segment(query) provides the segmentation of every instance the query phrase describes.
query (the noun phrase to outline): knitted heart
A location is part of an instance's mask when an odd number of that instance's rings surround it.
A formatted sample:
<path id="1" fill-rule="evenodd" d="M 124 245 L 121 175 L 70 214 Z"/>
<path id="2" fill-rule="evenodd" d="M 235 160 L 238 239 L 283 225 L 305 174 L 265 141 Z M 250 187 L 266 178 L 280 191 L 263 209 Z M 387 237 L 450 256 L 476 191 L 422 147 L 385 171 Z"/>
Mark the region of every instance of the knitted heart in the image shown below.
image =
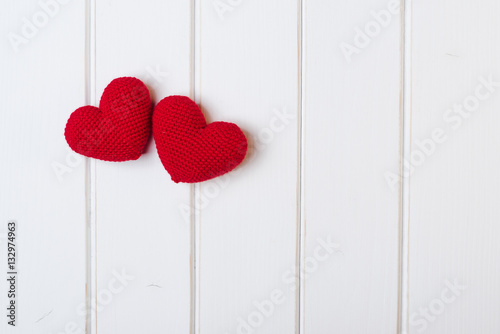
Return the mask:
<path id="1" fill-rule="evenodd" d="M 247 149 L 247 141 L 243 133 L 238 126 L 232 123 L 220 122 L 215 122 L 208 125 L 199 107 L 188 97 L 180 96 L 169 96 L 159 102 L 153 113 L 153 134 L 160 159 L 174 182 L 180 182 L 193 183 L 208 180 L 224 174 L 234 169 L 244 159 Z"/>
<path id="2" fill-rule="evenodd" d="M 66 141 L 74 151 L 88 157 L 108 161 L 118 161 L 135 160 L 139 158 L 143 151 L 147 142 L 151 127 L 151 103 L 148 89 L 140 80 L 130 77 L 115 78 L 105 89 L 98 108 L 91 106 L 80 107 L 72 113 L 66 125 L 65 132 Z"/>

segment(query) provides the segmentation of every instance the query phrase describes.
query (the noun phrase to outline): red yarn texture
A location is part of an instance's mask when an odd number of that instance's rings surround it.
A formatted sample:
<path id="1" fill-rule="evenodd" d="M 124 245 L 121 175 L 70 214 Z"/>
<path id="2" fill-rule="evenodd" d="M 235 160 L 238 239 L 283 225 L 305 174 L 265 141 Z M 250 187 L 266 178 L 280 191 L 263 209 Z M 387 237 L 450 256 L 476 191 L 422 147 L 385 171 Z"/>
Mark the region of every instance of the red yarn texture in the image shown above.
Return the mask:
<path id="1" fill-rule="evenodd" d="M 88 157 L 108 161 L 120 161 L 135 160 L 139 158 L 145 148 L 151 129 L 151 116 L 152 108 L 148 89 L 140 80 L 130 77 L 115 78 L 105 89 L 98 108 L 91 106 L 86 106 L 79 108 L 72 113 L 66 125 L 65 132 L 66 141 L 74 151 Z"/>
<path id="2" fill-rule="evenodd" d="M 247 152 L 247 141 L 243 133 L 236 124 L 224 122 L 214 122 L 208 125 L 199 107 L 188 97 L 180 96 L 169 96 L 159 102 L 153 113 L 153 134 L 160 159 L 174 182 L 196 183 L 211 179 L 229 172 L 242 162 Z"/>

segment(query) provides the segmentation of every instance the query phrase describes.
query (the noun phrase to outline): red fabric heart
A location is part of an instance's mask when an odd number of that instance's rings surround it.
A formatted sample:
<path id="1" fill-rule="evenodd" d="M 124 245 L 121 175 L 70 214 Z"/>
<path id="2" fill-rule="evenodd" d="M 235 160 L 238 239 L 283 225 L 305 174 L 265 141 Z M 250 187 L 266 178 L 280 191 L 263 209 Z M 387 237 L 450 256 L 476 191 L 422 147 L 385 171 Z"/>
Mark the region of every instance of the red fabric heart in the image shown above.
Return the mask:
<path id="1" fill-rule="evenodd" d="M 208 125 L 199 107 L 188 97 L 180 96 L 169 96 L 159 102 L 153 113 L 153 134 L 160 159 L 174 182 L 195 183 L 211 179 L 229 172 L 242 162 L 247 152 L 247 141 L 243 133 L 238 126 L 232 123 L 220 122 L 214 122 Z"/>
<path id="2" fill-rule="evenodd" d="M 135 160 L 139 158 L 145 148 L 151 129 L 151 102 L 148 89 L 140 80 L 130 77 L 115 78 L 105 89 L 98 108 L 91 106 L 80 107 L 72 113 L 66 125 L 65 132 L 66 141 L 74 151 L 88 157 L 108 161 L 120 161 Z"/>

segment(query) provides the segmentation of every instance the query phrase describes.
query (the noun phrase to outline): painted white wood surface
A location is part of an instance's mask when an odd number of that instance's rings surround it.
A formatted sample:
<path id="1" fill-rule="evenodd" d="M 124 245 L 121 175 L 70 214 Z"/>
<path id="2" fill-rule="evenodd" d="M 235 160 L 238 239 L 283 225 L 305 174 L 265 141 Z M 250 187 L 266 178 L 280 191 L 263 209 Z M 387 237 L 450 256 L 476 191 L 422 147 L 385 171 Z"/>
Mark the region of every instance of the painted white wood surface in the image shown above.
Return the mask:
<path id="1" fill-rule="evenodd" d="M 400 195 L 397 186 L 393 192 L 384 179 L 387 171 L 398 174 L 400 159 L 401 17 L 398 1 L 370 1 L 362 0 L 345 2 L 305 0 L 303 13 L 304 31 L 303 50 L 304 54 L 303 129 L 303 221 L 305 236 L 302 259 L 305 276 L 303 283 L 302 333 L 316 334 L 325 333 L 397 333 L 398 320 L 399 236 Z"/>
<path id="2" fill-rule="evenodd" d="M 284 0 L 274 1 L 259 0 L 249 2 L 235 1 L 218 8 L 210 1 L 200 2 L 196 12 L 198 45 L 196 59 L 199 85 L 195 95 L 209 121 L 223 120 L 237 123 L 247 135 L 250 146 L 248 156 L 237 171 L 219 179 L 203 183 L 197 189 L 196 213 L 198 258 L 197 333 L 293 333 L 296 329 L 296 285 L 293 274 L 297 259 L 298 119 L 298 58 L 299 46 L 297 25 L 299 20 L 297 3 Z"/>
<path id="3" fill-rule="evenodd" d="M 135 161 L 119 163 L 96 162 L 97 287 L 97 294 L 106 289 L 113 276 L 113 270 L 124 270 L 133 277 L 120 293 L 114 294 L 111 302 L 97 310 L 97 333 L 158 333 L 166 330 L 173 333 L 188 333 L 190 329 L 190 297 L 191 293 L 190 270 L 190 224 L 181 213 L 180 207 L 190 204 L 190 185 L 173 183 L 159 160 L 154 143 L 151 139 L 144 155 Z M 148 86 L 154 103 L 159 102 L 163 97 L 176 94 L 189 95 L 191 84 L 190 52 L 191 48 L 191 7 L 189 1 L 143 1 L 139 4 L 134 1 L 96 0 L 96 96 L 100 97 L 105 87 L 112 79 L 122 76 L 136 76 Z"/>
<path id="4" fill-rule="evenodd" d="M 409 333 L 500 333 L 500 273 L 499 269 L 500 249 L 498 245 L 500 208 L 499 201 L 500 136 L 499 132 L 500 80 L 500 24 L 498 20 L 500 3 L 494 0 L 432 1 L 413 1 L 412 50 L 412 118 L 411 137 L 414 172 L 410 175 L 409 230 L 410 249 L 409 270 Z M 495 85 L 483 84 L 491 78 Z"/>
<path id="5" fill-rule="evenodd" d="M 0 15 L 0 99 L 0 171 L 0 256 L 6 261 L 4 235 L 9 218 L 19 221 L 19 327 L 10 329 L 2 319 L 0 333 L 158 333 L 304 333 L 500 333 L 500 296 L 496 221 L 499 214 L 496 170 L 500 167 L 497 105 L 500 90 L 498 2 L 493 0 L 407 1 L 407 49 L 401 38 L 403 22 L 397 1 L 281 1 L 142 1 L 90 0 L 86 2 L 56 0 L 5 3 Z M 159 161 L 152 139 L 140 160 L 124 163 L 91 162 L 72 154 L 64 140 L 64 126 L 71 111 L 89 102 L 97 105 L 105 85 L 118 76 L 136 76 L 148 85 L 154 103 L 171 94 L 191 95 L 200 105 L 208 120 L 237 122 L 249 137 L 249 156 L 236 171 L 217 179 L 194 186 L 173 183 Z M 31 37 L 24 37 L 25 18 L 40 25 Z M 9 40 L 12 32 L 25 38 L 16 53 Z M 5 304 L 6 281 L 0 279 L 0 303 Z M 403 87 L 402 58 L 406 54 L 407 85 Z M 399 177 L 402 153 L 411 160 L 404 164 L 402 181 Z M 307 277 L 298 282 L 294 274 L 298 265 Z M 85 320 L 85 303 L 91 302 L 90 321 Z M 120 282 L 117 272 L 129 276 Z"/>
<path id="6" fill-rule="evenodd" d="M 35 0 L 18 2 L 3 2 L 0 14 L 0 143 L 0 248 L 2 275 L 0 286 L 1 321 L 0 333 L 50 333 L 63 332 L 68 329 L 81 333 L 85 330 L 86 275 L 85 222 L 85 159 L 72 154 L 64 139 L 64 129 L 67 119 L 72 111 L 85 103 L 85 4 L 78 1 L 62 4 L 56 2 L 43 7 Z M 7 325 L 6 242 L 7 223 L 11 218 L 18 221 L 17 255 L 18 266 L 16 327 Z"/>

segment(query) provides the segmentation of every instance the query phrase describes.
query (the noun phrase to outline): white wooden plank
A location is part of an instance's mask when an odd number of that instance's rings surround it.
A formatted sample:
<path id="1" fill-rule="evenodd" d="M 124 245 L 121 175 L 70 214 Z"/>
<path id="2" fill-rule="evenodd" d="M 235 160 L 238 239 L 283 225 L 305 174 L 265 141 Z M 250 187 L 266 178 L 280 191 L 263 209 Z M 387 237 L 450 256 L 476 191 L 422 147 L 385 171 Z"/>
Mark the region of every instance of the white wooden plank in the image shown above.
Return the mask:
<path id="1" fill-rule="evenodd" d="M 0 333 L 54 333 L 69 330 L 81 334 L 85 329 L 86 274 L 85 243 L 85 164 L 83 159 L 71 154 L 64 137 L 65 124 L 72 111 L 85 104 L 85 7 L 82 1 L 30 1 L 4 2 L 0 14 L 0 112 L 0 155 L 0 248 L 2 275 L 0 282 L 2 313 L 0 327 Z M 9 218 L 18 221 L 17 256 L 16 320 L 15 328 L 7 324 L 8 287 L 6 283 L 6 242 L 5 235 Z"/>
<path id="2" fill-rule="evenodd" d="M 496 83 L 500 81 L 500 46 L 499 2 L 494 0 L 430 1 L 413 1 L 412 78 L 412 142 L 413 171 L 410 177 L 410 204 L 409 315 L 409 333 L 500 333 L 500 292 L 498 263 L 500 259 L 500 248 L 496 240 L 500 232 L 498 221 L 500 214 L 499 200 L 500 136 L 498 132 L 500 97 L 499 85 L 484 84 L 490 79 Z"/>
<path id="3" fill-rule="evenodd" d="M 104 333 L 157 333 L 161 331 L 176 333 L 187 333 L 190 329 L 190 223 L 186 222 L 178 207 L 190 201 L 190 185 L 173 183 L 161 163 L 152 140 L 148 144 L 146 153 L 135 161 L 119 163 L 96 162 L 97 285 L 97 293 L 106 288 L 113 276 L 112 270 L 123 270 L 134 277 L 120 293 L 113 294 L 112 301 L 97 312 L 97 331 Z M 96 43 L 96 63 L 97 97 L 100 97 L 105 87 L 112 79 L 122 76 L 134 76 L 145 82 L 155 103 L 168 95 L 179 94 L 186 95 L 190 93 L 190 72 L 191 10 L 189 1 L 143 1 L 139 4 L 134 1 L 120 1 L 98 0 L 96 6 Z"/>
<path id="4" fill-rule="evenodd" d="M 298 146 L 298 36 L 297 32 L 298 10 L 296 1 L 205 1 L 200 3 L 197 58 L 200 84 L 196 94 L 208 121 L 227 121 L 237 123 L 246 134 L 250 145 L 249 156 L 236 171 L 220 178 L 203 183 L 197 188 L 196 219 L 198 229 L 197 246 L 201 255 L 197 262 L 199 287 L 198 294 L 197 333 L 294 333 L 296 323 L 296 297 L 293 271 L 296 261 L 297 226 Z"/>
<path id="5" fill-rule="evenodd" d="M 303 220 L 305 235 L 302 263 L 307 276 L 303 283 L 302 333 L 397 333 L 398 323 L 399 236 L 400 192 L 396 185 L 393 192 L 384 179 L 387 172 L 399 174 L 400 151 L 401 29 L 400 2 L 387 0 L 325 1 L 305 0 L 303 11 L 304 36 L 303 147 Z"/>

